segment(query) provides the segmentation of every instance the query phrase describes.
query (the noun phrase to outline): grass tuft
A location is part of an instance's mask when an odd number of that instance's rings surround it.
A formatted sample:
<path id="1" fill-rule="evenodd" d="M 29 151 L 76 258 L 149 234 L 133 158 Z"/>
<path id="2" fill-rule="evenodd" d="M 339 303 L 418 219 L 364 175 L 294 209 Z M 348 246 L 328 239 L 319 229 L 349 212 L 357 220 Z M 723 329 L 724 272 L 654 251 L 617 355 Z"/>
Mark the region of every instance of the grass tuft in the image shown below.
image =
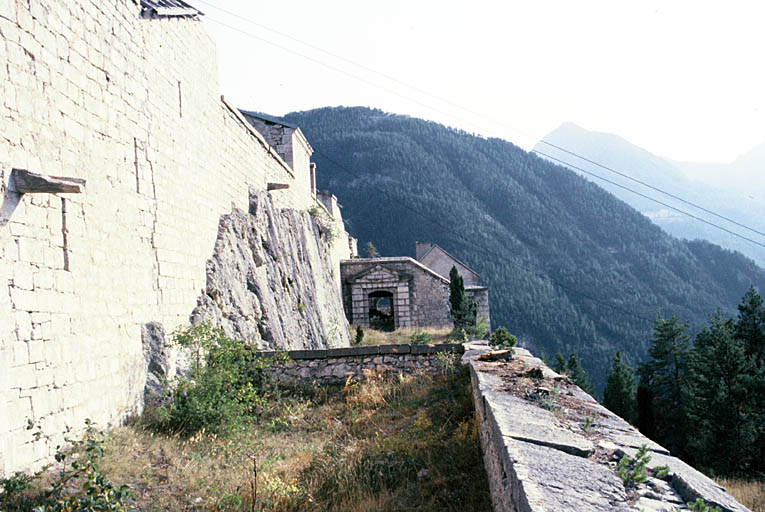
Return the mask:
<path id="1" fill-rule="evenodd" d="M 761 480 L 744 479 L 736 478 L 718 478 L 717 482 L 742 504 L 749 508 L 753 512 L 765 512 L 765 481 Z"/>

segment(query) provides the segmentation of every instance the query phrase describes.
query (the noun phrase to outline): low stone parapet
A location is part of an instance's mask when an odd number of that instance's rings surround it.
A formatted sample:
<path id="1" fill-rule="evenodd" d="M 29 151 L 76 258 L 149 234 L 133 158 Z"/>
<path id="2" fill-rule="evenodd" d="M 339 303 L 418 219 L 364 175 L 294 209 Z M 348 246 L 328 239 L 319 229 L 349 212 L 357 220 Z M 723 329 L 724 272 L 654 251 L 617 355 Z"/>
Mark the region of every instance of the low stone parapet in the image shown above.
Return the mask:
<path id="1" fill-rule="evenodd" d="M 322 383 L 343 383 L 350 377 L 362 378 L 366 375 L 380 375 L 388 373 L 412 373 L 416 372 L 435 373 L 446 370 L 450 366 L 462 364 L 459 355 L 465 351 L 462 344 L 436 344 L 418 345 L 418 344 L 363 346 L 320 350 L 303 350 L 282 352 L 268 351 L 257 352 L 257 356 L 277 358 L 281 353 L 289 356 L 286 362 L 278 360 L 272 368 L 273 373 L 278 379 L 286 382 L 307 381 L 316 381 Z"/>
<path id="2" fill-rule="evenodd" d="M 509 361 L 481 361 L 478 356 L 491 350 L 489 346 L 477 343 L 467 344 L 462 360 L 470 367 L 474 402 L 479 421 L 479 434 L 495 512 L 607 511 L 664 511 L 687 510 L 686 504 L 701 498 L 710 508 L 717 507 L 726 512 L 744 512 L 748 510 L 712 480 L 671 454 L 664 448 L 644 436 L 628 423 L 601 405 L 567 378 L 554 372 L 524 349 L 515 349 L 515 357 Z M 625 456 L 634 460 L 643 445 L 647 450 L 647 480 L 640 484 L 620 477 L 616 463 Z"/>

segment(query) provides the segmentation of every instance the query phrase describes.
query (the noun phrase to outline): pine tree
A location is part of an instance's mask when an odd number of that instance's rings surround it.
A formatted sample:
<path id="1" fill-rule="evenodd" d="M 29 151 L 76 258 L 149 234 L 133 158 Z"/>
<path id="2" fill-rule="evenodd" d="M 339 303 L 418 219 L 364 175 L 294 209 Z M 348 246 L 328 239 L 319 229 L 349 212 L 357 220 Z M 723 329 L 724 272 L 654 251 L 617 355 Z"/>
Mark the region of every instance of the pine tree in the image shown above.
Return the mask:
<path id="1" fill-rule="evenodd" d="M 633 369 L 623 361 L 620 352 L 617 351 L 612 362 L 612 369 L 606 384 L 603 395 L 603 405 L 613 412 L 631 423 L 635 421 L 637 413 L 637 405 L 636 396 L 637 388 Z"/>
<path id="2" fill-rule="evenodd" d="M 581 365 L 575 353 L 572 353 L 569 358 L 567 364 L 567 373 L 571 380 L 584 391 L 590 395 L 594 395 L 594 389 L 590 381 L 587 373 Z"/>
<path id="3" fill-rule="evenodd" d="M 567 369 L 566 362 L 563 355 L 558 351 L 555 356 L 555 360 L 553 370 L 557 373 L 562 375 L 567 373 Z"/>
<path id="4" fill-rule="evenodd" d="M 654 336 L 649 352 L 650 360 L 640 365 L 638 370 L 641 385 L 648 392 L 647 403 L 651 404 L 651 410 L 640 409 L 642 413 L 652 417 L 655 440 L 663 444 L 672 451 L 681 451 L 684 446 L 684 418 L 682 394 L 683 372 L 689 352 L 688 322 L 681 323 L 675 314 L 668 320 L 657 314 L 654 325 Z M 641 419 L 641 424 L 645 421 Z"/>
<path id="5" fill-rule="evenodd" d="M 737 338 L 744 341 L 747 346 L 747 352 L 751 355 L 755 355 L 761 362 L 765 356 L 765 307 L 763 304 L 763 300 L 754 287 L 750 287 L 742 299 L 742 303 L 738 306 L 739 314 L 735 329 Z"/>
<path id="6" fill-rule="evenodd" d="M 455 332 L 459 333 L 459 331 L 464 330 L 469 334 L 474 334 L 477 321 L 477 310 L 478 306 L 476 302 L 466 296 L 464 286 L 464 281 L 461 275 L 457 272 L 456 266 L 452 266 L 450 273 L 450 295 L 449 299 L 450 305 L 450 314 L 453 321 Z"/>
<path id="7" fill-rule="evenodd" d="M 364 249 L 365 253 L 366 253 L 368 258 L 376 258 L 380 256 L 379 252 L 371 241 L 369 241 L 366 245 Z"/>
<path id="8" fill-rule="evenodd" d="M 753 406 L 753 413 L 758 419 L 759 425 L 765 425 L 765 309 L 762 298 L 757 292 L 754 287 L 750 287 L 738 307 L 739 313 L 735 327 L 736 337 L 744 343 L 748 355 L 753 358 L 752 379 L 750 387 L 750 401 Z M 765 426 L 760 428 L 758 438 L 751 447 L 754 457 L 754 464 L 752 470 L 761 473 L 765 472 Z"/>
<path id="9" fill-rule="evenodd" d="M 737 328 L 732 319 L 724 319 L 720 311 L 710 319 L 710 328 L 705 328 L 697 335 L 695 345 L 689 356 L 683 388 L 684 404 L 688 434 L 688 454 L 692 455 L 698 465 L 708 468 L 719 474 L 732 474 L 749 470 L 758 455 L 753 449 L 760 434 L 762 417 L 757 413 L 757 395 L 752 393 L 755 376 L 754 358 L 747 354 L 747 342 L 736 337 Z"/>

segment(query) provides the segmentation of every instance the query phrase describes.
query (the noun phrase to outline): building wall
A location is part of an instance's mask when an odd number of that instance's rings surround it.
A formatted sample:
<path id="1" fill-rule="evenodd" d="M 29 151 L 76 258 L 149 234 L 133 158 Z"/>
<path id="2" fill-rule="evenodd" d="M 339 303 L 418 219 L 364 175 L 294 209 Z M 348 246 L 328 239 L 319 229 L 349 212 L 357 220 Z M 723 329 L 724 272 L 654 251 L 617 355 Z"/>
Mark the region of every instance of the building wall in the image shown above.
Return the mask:
<path id="1" fill-rule="evenodd" d="M 8 65 L 0 67 L 0 282 L 0 476 L 39 465 L 48 458 L 55 443 L 33 443 L 25 427 L 27 418 L 41 423 L 46 433 L 62 432 L 65 425 L 77 427 L 88 417 L 104 426 L 141 410 L 146 367 L 141 341 L 141 326 L 156 320 L 168 330 L 186 323 L 205 284 L 205 263 L 212 253 L 220 217 L 236 207 L 247 210 L 249 186 L 264 191 L 268 182 L 295 183 L 295 173 L 233 109 L 220 99 L 214 45 L 199 20 L 189 18 L 141 19 L 135 0 L 86 0 L 17 2 L 0 2 L 0 48 Z M 10 179 L 12 168 L 88 180 L 84 194 L 16 194 Z M 306 209 L 315 204 L 303 184 L 271 195 L 279 207 Z"/>
<path id="2" fill-rule="evenodd" d="M 449 279 L 452 266 L 456 267 L 458 272 L 463 279 L 465 287 L 478 285 L 478 276 L 473 271 L 463 264 L 457 261 L 451 256 L 439 247 L 435 246 L 431 250 L 418 259 L 423 264 L 445 278 Z"/>
<path id="3" fill-rule="evenodd" d="M 341 274 L 346 313 L 352 323 L 357 323 L 360 318 L 362 326 L 368 326 L 368 293 L 376 289 L 369 282 L 363 293 L 353 294 L 353 285 L 348 283 L 348 279 L 366 270 L 372 269 L 377 266 L 411 276 L 408 286 L 409 295 L 407 304 L 398 296 L 394 295 L 397 327 L 442 328 L 452 326 L 449 304 L 449 281 L 411 258 L 402 257 L 396 258 L 353 259 L 341 262 Z M 477 288 L 473 290 L 466 290 L 467 294 L 479 303 L 479 316 L 486 316 L 489 326 L 488 288 Z M 385 290 L 394 287 L 401 288 L 401 282 L 389 282 L 382 278 L 378 289 Z M 399 325 L 399 318 L 407 318 L 406 325 Z M 408 313 L 402 316 L 402 312 Z"/>

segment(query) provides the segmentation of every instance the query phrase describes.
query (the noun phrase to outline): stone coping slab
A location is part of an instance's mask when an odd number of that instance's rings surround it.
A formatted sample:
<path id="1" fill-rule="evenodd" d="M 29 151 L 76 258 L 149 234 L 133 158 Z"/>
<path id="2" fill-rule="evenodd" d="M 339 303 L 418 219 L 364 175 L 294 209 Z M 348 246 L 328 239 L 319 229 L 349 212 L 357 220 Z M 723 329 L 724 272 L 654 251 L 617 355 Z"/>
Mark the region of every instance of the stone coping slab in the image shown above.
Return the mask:
<path id="1" fill-rule="evenodd" d="M 668 466 L 671 479 L 671 484 L 675 491 L 687 502 L 691 502 L 701 497 L 711 508 L 719 507 L 726 512 L 750 512 L 748 508 L 744 507 L 729 495 L 724 488 L 691 466 L 679 459 L 662 453 L 649 452 L 651 459 L 646 466 L 652 469 L 659 466 Z M 620 455 L 628 454 L 633 459 L 638 451 L 634 448 L 622 447 L 616 451 Z"/>
<path id="2" fill-rule="evenodd" d="M 462 360 L 470 369 L 474 403 L 479 421 L 479 433 L 495 512 L 605 511 L 612 510 L 661 512 L 687 509 L 685 503 L 701 498 L 711 507 L 718 507 L 727 512 L 744 512 L 748 510 L 712 480 L 681 460 L 671 456 L 665 448 L 645 437 L 631 425 L 605 408 L 571 382 L 569 378 L 556 374 L 526 350 L 516 348 L 513 361 L 481 362 L 477 357 L 492 348 L 472 342 L 467 344 Z M 634 458 L 638 448 L 645 444 L 652 459 L 647 467 L 670 466 L 667 482 L 650 473 L 646 482 L 636 487 L 626 487 L 616 472 L 616 463 L 624 454 Z M 530 374 L 529 369 L 542 370 Z"/>
<path id="3" fill-rule="evenodd" d="M 421 355 L 435 354 L 443 352 L 461 354 L 465 351 L 463 344 L 426 344 L 420 345 L 401 344 L 397 345 L 383 345 L 348 347 L 316 350 L 298 350 L 282 352 L 276 351 L 256 351 L 257 357 L 272 358 L 280 354 L 285 354 L 294 360 L 318 359 L 386 355 L 404 355 L 408 354 Z"/>

